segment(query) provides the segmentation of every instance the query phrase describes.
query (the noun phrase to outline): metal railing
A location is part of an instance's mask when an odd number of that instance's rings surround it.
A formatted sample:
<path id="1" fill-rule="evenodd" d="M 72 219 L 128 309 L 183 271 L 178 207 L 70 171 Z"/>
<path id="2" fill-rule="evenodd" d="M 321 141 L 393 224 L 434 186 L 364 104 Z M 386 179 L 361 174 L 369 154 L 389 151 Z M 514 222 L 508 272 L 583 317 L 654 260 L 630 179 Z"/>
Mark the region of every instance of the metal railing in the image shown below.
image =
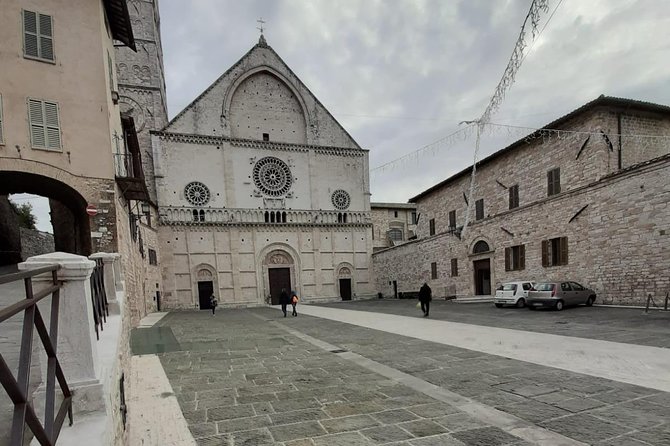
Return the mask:
<path id="1" fill-rule="evenodd" d="M 22 328 L 18 371 L 16 379 L 0 352 L 0 382 L 14 405 L 10 442 L 10 446 L 20 446 L 24 444 L 25 425 L 27 425 L 40 445 L 53 446 L 56 442 L 67 414 L 71 426 L 73 422 L 72 409 L 72 396 L 57 356 L 57 346 L 60 292 L 62 286 L 57 277 L 58 265 L 54 265 L 0 276 L 0 285 L 23 280 L 26 298 L 0 310 L 0 326 L 5 321 L 23 311 L 24 315 Z M 33 325 L 36 329 L 47 356 L 47 367 L 44 426 L 40 423 L 29 394 L 31 360 L 32 362 Z M 32 277 L 50 272 L 52 277 L 50 286 L 38 292 L 33 291 Z M 51 296 L 50 321 L 48 331 L 37 304 L 37 303 L 48 296 Z M 56 414 L 54 413 L 56 400 L 56 379 L 64 396 Z"/>
<path id="2" fill-rule="evenodd" d="M 99 332 L 104 330 L 104 323 L 106 323 L 109 313 L 108 302 L 104 282 L 104 265 L 102 259 L 96 259 L 95 261 L 96 265 L 91 275 L 90 282 L 93 314 L 95 326 L 96 337 L 99 341 Z"/>

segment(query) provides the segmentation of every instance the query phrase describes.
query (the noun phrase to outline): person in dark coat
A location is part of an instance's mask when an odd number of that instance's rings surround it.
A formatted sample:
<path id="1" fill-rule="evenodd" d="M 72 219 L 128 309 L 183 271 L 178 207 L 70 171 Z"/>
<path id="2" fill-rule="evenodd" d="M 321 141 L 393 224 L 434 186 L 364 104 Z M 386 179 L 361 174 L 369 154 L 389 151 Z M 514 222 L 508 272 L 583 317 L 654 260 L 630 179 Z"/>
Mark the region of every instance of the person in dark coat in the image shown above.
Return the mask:
<path id="1" fill-rule="evenodd" d="M 428 284 L 424 283 L 419 291 L 419 300 L 421 304 L 421 308 L 424 314 L 424 317 L 429 317 L 430 303 L 432 299 L 432 291 Z"/>
<path id="2" fill-rule="evenodd" d="M 282 288 L 279 299 L 279 304 L 280 302 L 282 310 L 285 318 L 286 316 L 287 318 L 287 306 L 290 302 L 289 294 L 287 293 L 286 289 Z"/>

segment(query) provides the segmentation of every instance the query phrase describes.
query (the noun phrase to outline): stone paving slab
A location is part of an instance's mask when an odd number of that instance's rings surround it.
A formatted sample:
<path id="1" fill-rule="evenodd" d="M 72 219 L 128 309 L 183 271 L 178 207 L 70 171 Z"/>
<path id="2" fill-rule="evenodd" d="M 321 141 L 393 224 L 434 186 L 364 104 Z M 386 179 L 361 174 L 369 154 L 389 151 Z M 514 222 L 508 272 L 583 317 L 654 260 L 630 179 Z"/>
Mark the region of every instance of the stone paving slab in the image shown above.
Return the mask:
<path id="1" fill-rule="evenodd" d="M 447 389 L 481 402 L 573 439 L 587 443 L 615 444 L 638 443 L 654 445 L 670 444 L 670 394 L 647 388 L 481 353 L 473 352 L 442 344 L 438 344 L 338 322 L 301 315 L 290 322 L 291 328 Z M 434 421 L 448 429 L 451 436 L 467 444 L 488 444 L 476 441 L 506 441 L 504 436 L 499 436 L 492 430 L 481 430 L 483 440 L 473 433 L 458 437 L 456 432 L 486 429 L 492 427 L 478 425 L 480 421 L 461 413 L 434 418 Z M 439 357 L 433 369 L 416 368 L 417 363 L 429 363 Z M 274 310 L 255 310 L 263 314 Z M 375 344 L 370 344 L 369 339 L 377 339 Z"/>
<path id="2" fill-rule="evenodd" d="M 197 445 L 280 445 L 287 446 L 364 445 L 389 444 L 409 446 L 436 444 L 457 445 L 478 443 L 465 443 L 452 436 L 457 433 L 439 420 L 443 417 L 465 415 L 461 411 L 349 361 L 338 355 L 314 346 L 255 316 L 248 310 L 236 310 L 214 317 L 204 312 L 171 313 L 159 322 L 160 326 L 169 327 L 183 350 L 161 353 L 159 357 Z M 480 423 L 469 428 L 461 423 L 459 433 L 491 426 Z M 520 438 L 513 437 L 506 445 L 518 443 Z M 199 338 L 205 344 L 197 346 Z M 367 346 L 374 348 L 374 341 Z"/>

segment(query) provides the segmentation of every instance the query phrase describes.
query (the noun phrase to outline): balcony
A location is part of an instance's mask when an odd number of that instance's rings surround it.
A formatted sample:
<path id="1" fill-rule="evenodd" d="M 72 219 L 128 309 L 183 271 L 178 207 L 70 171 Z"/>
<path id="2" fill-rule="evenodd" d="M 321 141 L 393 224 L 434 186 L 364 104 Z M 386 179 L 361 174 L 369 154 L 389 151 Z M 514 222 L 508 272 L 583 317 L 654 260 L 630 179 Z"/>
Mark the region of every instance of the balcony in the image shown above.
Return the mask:
<path id="1" fill-rule="evenodd" d="M 123 136 L 126 152 L 114 153 L 115 175 L 116 181 L 120 188 L 124 196 L 127 200 L 150 201 L 148 190 L 146 185 L 142 166 L 141 153 L 134 124 L 133 117 L 122 117 Z"/>
<path id="2" fill-rule="evenodd" d="M 261 225 L 284 226 L 296 225 L 323 226 L 366 226 L 371 224 L 371 216 L 369 212 L 352 212 L 312 210 L 242 209 L 183 207 L 163 207 L 160 211 L 160 223 L 178 225 Z"/>

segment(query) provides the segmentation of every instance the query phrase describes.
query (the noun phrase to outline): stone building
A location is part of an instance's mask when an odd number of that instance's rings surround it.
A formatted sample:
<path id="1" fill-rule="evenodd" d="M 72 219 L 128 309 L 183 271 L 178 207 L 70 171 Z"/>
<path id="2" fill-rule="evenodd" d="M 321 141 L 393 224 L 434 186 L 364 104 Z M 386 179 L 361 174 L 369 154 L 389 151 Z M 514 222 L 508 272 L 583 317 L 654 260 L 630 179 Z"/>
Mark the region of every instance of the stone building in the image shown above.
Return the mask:
<path id="1" fill-rule="evenodd" d="M 413 203 L 371 203 L 372 227 L 373 251 L 376 251 L 401 244 L 416 237 L 415 236 L 417 218 L 416 205 Z"/>
<path id="2" fill-rule="evenodd" d="M 208 308 L 211 294 L 216 294 L 221 305 L 239 306 L 276 303 L 282 288 L 297 291 L 305 301 L 354 298 L 374 294 L 369 268 L 372 249 L 369 192 L 368 155 L 339 124 L 261 36 L 257 44 L 179 114 L 161 131 L 153 134 L 155 176 L 160 218 L 159 234 L 165 305 L 169 308 Z"/>
<path id="3" fill-rule="evenodd" d="M 377 287 L 386 295 L 392 294 L 394 284 L 402 291 L 414 291 L 427 279 L 438 296 L 489 295 L 500 282 L 520 278 L 534 280 L 568 278 L 595 289 L 601 302 L 640 305 L 648 295 L 663 296 L 670 290 L 670 181 L 670 107 L 632 100 L 601 96 L 528 136 L 478 162 L 470 225 L 463 233 L 471 170 L 466 169 L 412 198 L 421 217 L 417 227 L 417 240 L 375 253 L 373 259 Z"/>

